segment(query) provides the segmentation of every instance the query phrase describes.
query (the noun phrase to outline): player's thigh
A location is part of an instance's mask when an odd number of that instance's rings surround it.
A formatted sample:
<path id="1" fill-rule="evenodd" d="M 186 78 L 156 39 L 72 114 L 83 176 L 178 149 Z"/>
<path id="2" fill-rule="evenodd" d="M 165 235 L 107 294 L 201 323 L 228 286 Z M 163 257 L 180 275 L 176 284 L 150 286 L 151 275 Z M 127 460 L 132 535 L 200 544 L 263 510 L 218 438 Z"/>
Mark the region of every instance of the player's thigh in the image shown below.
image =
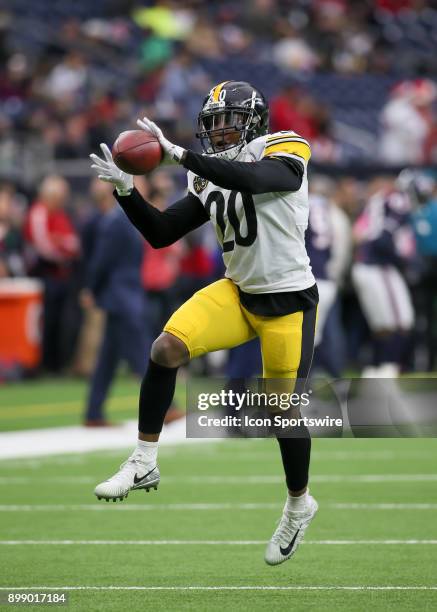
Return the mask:
<path id="1" fill-rule="evenodd" d="M 393 293 L 387 285 L 387 279 L 382 266 L 378 266 L 362 264 L 355 264 L 352 269 L 352 281 L 355 289 L 364 315 L 371 330 L 375 332 L 394 329 L 397 327 L 396 320 L 396 308 L 393 302 Z"/>
<path id="2" fill-rule="evenodd" d="M 284 378 L 291 379 L 306 379 L 311 365 L 314 347 L 314 341 L 317 313 L 317 308 L 315 307 L 309 310 L 298 312 L 280 317 L 259 317 L 253 314 L 253 323 L 260 338 L 263 363 L 263 378 L 280 379 Z"/>
<path id="3" fill-rule="evenodd" d="M 208 352 L 230 348 L 246 342 L 255 336 L 255 332 L 248 321 L 241 307 L 237 288 L 229 279 L 222 279 L 198 291 L 173 314 L 165 326 L 163 330 L 177 337 L 184 342 L 188 349 L 191 359 Z"/>

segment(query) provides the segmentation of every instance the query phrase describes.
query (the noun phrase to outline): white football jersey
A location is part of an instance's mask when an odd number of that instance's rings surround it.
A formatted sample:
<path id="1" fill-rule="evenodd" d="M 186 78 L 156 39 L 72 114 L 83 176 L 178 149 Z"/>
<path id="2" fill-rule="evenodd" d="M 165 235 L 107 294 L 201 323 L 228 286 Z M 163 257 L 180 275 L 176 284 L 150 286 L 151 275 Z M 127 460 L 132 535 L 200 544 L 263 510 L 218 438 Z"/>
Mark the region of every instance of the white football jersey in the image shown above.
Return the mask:
<path id="1" fill-rule="evenodd" d="M 276 158 L 283 156 L 298 160 L 305 166 L 300 190 L 293 192 L 276 192 L 253 195 L 225 189 L 217 186 L 189 171 L 187 175 L 189 191 L 200 199 L 210 217 L 223 250 L 223 258 L 226 269 L 225 277 L 229 278 L 244 292 L 256 294 L 298 291 L 311 287 L 315 282 L 306 250 L 304 237 L 308 222 L 308 195 L 307 164 L 311 154 L 309 144 L 295 132 L 280 132 L 259 137 L 243 147 L 235 161 L 255 162 L 267 157 Z"/>

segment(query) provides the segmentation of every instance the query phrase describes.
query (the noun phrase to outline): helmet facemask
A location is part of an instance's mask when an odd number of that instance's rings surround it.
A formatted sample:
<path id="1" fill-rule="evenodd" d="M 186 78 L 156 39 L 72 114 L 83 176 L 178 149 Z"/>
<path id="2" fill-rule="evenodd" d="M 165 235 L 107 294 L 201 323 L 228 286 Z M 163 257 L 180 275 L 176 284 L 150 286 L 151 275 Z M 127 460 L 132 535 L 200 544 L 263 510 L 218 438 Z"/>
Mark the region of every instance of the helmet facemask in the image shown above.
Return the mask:
<path id="1" fill-rule="evenodd" d="M 198 122 L 198 131 L 196 135 L 201 141 L 202 148 L 206 154 L 231 160 L 235 159 L 249 140 L 249 133 L 260 120 L 254 109 L 254 95 L 247 106 L 237 106 L 227 105 L 224 101 L 210 102 L 206 104 L 199 115 Z"/>

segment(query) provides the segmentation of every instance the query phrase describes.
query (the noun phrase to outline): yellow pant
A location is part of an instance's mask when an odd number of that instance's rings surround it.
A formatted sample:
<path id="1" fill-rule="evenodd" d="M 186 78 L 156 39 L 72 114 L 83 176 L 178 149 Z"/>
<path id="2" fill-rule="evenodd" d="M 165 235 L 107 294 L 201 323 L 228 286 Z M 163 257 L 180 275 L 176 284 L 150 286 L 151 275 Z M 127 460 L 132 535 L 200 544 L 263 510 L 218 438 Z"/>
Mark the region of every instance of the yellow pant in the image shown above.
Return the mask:
<path id="1" fill-rule="evenodd" d="M 236 285 L 230 279 L 222 279 L 198 291 L 173 314 L 165 326 L 163 330 L 177 337 L 184 342 L 188 349 L 191 359 L 212 351 L 232 348 L 248 341 L 256 336 L 260 337 L 263 365 L 263 377 L 272 379 L 285 378 L 306 378 L 311 364 L 314 339 L 316 310 L 302 311 L 279 317 L 269 317 L 252 314 L 241 305 Z"/>

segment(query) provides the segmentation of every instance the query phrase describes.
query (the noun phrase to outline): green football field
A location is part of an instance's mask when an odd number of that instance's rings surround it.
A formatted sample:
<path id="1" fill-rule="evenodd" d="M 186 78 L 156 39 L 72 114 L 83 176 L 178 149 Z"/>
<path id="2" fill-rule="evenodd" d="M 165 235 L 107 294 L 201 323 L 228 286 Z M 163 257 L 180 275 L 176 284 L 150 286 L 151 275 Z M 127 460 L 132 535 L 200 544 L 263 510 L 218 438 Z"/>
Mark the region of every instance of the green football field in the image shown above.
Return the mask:
<path id="1" fill-rule="evenodd" d="M 0 387 L 0 432 L 17 430 L 71 425 L 75 425 L 81 422 L 87 394 L 87 383 L 83 380 L 63 378 L 61 379 L 44 379 L 23 383 L 15 383 Z M 107 416 L 114 422 L 130 418 L 136 418 L 138 401 L 139 382 L 135 378 L 119 377 L 112 388 L 107 410 Z M 180 384 L 178 390 L 178 397 L 184 392 Z"/>
<path id="2" fill-rule="evenodd" d="M 160 460 L 162 479 L 158 491 L 132 493 L 123 503 L 98 502 L 93 495 L 94 485 L 114 472 L 126 457 L 132 441 L 127 441 L 126 450 L 0 461 L 0 585 L 2 598 L 9 587 L 68 588 L 70 610 L 101 610 L 266 610 L 432 610 L 437 609 L 437 443 L 432 439 L 343 440 L 314 440 L 311 489 L 321 508 L 295 558 L 278 567 L 268 567 L 263 560 L 264 546 L 275 528 L 285 498 L 279 453 L 274 440 L 239 440 L 161 447 Z M 49 383 L 38 390 L 23 387 L 33 404 L 47 406 L 39 424 L 36 409 L 33 427 L 75 422 L 83 388 L 77 383 L 66 383 L 63 396 L 48 393 Z M 121 381 L 115 391 L 112 415 L 116 419 L 119 406 L 133 403 L 125 399 L 135 395 L 135 383 Z M 21 391 L 13 395 L 9 387 L 8 405 L 25 412 L 27 405 Z M 47 413 L 57 400 L 71 411 L 61 419 Z M 0 416 L 0 424 L 15 422 L 23 428 L 29 417 L 6 418 L 4 409 Z"/>

